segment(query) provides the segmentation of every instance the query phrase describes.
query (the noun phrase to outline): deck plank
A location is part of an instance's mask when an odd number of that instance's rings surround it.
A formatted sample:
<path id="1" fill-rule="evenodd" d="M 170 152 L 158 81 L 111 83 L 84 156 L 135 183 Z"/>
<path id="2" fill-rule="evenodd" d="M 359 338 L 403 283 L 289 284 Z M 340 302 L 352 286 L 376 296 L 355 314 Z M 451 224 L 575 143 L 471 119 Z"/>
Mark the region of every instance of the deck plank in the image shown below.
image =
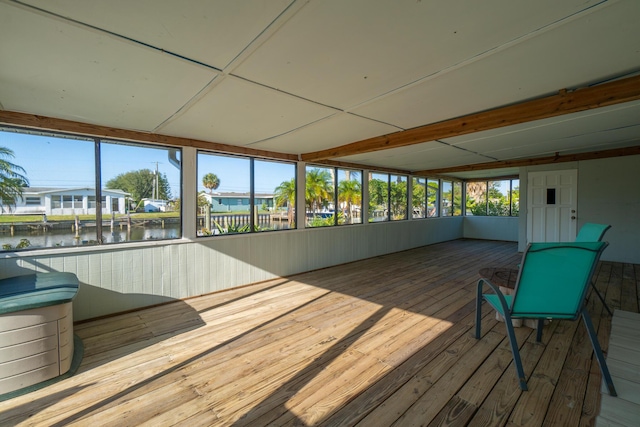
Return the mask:
<path id="1" fill-rule="evenodd" d="M 640 314 L 617 309 L 613 316 L 607 361 L 618 396 L 611 398 L 606 387 L 602 386 L 602 398 L 600 414 L 598 415 L 596 425 L 603 426 L 616 424 L 635 427 L 640 419 L 640 335 L 637 330 L 640 326 Z"/>
<path id="2" fill-rule="evenodd" d="M 497 322 L 493 312 L 484 307 L 481 340 L 475 340 L 475 291 L 480 267 L 514 267 L 522 260 L 515 243 L 468 240 L 458 240 L 396 253 L 175 302 L 76 325 L 76 333 L 82 337 L 87 352 L 77 375 L 40 390 L 0 403 L 0 425 L 218 425 L 251 426 L 270 425 L 380 426 L 399 425 L 593 425 L 600 411 L 600 373 L 581 322 L 560 321 L 545 326 L 542 345 L 535 342 L 535 333 L 525 327 L 515 329 L 531 392 L 520 391 L 503 322 Z M 612 308 L 638 309 L 638 265 L 602 262 L 594 280 Z M 598 298 L 591 294 L 588 303 L 603 349 L 607 352 L 611 320 Z M 637 339 L 633 329 L 612 352 L 629 352 Z M 632 379 L 635 368 L 621 364 L 614 369 Z M 620 321 L 621 330 L 627 329 L 624 319 Z"/>

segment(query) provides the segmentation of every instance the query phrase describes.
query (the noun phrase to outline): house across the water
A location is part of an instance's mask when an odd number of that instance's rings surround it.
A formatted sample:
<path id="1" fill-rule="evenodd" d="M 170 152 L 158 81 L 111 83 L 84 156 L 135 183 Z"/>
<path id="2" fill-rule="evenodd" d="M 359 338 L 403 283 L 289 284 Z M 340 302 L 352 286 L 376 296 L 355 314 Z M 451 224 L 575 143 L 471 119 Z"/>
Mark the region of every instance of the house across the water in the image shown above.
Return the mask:
<path id="1" fill-rule="evenodd" d="M 2 214 L 20 214 L 25 215 L 29 214 L 62 215 L 90 215 L 96 213 L 96 201 L 95 188 L 91 187 L 60 188 L 44 187 L 27 187 L 23 189 L 22 198 L 18 198 L 15 206 L 2 206 Z M 102 189 L 102 214 L 121 213 L 126 213 L 126 200 L 129 194 L 121 190 L 115 189 Z"/>
<path id="2" fill-rule="evenodd" d="M 250 210 L 250 193 L 224 192 L 215 192 L 217 193 L 207 194 L 204 195 L 208 202 L 210 203 L 212 212 L 223 212 L 246 211 Z M 254 199 L 254 205 L 263 210 L 271 210 L 274 206 L 274 194 L 270 193 L 256 193 Z"/>

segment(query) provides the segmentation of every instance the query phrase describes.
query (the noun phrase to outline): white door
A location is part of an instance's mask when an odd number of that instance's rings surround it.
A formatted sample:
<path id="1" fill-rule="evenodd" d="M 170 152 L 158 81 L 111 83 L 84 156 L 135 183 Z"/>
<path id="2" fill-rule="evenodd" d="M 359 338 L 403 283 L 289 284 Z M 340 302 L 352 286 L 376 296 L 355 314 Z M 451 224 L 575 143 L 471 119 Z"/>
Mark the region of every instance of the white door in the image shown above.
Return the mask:
<path id="1" fill-rule="evenodd" d="M 577 170 L 565 170 L 561 171 L 533 172 L 528 173 L 527 206 L 527 242 L 544 242 L 573 241 L 576 236 L 577 212 Z"/>

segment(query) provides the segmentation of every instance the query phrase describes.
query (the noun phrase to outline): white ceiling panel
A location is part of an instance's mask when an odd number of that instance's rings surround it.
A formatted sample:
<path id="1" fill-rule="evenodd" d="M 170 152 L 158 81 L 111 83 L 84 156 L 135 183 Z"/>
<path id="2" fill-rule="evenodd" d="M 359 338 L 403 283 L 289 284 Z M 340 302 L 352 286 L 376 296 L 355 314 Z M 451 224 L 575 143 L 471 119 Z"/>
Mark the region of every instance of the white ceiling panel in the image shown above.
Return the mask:
<path id="1" fill-rule="evenodd" d="M 487 169 L 482 170 L 466 171 L 456 172 L 455 177 L 463 179 L 481 179 L 512 176 L 511 177 L 519 175 L 519 167 L 509 167 L 511 168 Z"/>
<path id="2" fill-rule="evenodd" d="M 0 2 L 0 56 L 2 63 L 0 70 L 0 102 L 5 109 L 123 128 L 150 131 L 184 104 L 215 76 L 214 72 L 179 59 L 97 32 L 9 5 Z"/>
<path id="3" fill-rule="evenodd" d="M 355 140 L 361 140 L 380 135 L 395 132 L 399 129 L 388 125 L 345 113 L 339 113 L 332 116 L 280 136 L 250 145 L 254 148 L 296 154 L 327 149 L 339 145 L 347 144 Z"/>
<path id="4" fill-rule="evenodd" d="M 433 141 L 426 143 L 412 146 L 343 157 L 336 159 L 342 161 L 360 163 L 373 166 L 388 167 L 409 170 L 418 170 L 439 168 L 446 167 L 453 165 L 457 166 L 467 164 L 472 164 L 486 162 L 491 159 L 438 142 Z"/>
<path id="5" fill-rule="evenodd" d="M 562 155 L 590 151 L 595 151 L 640 145 L 640 125 L 636 125 L 631 127 L 557 139 L 553 138 L 540 140 L 534 143 L 528 144 L 523 144 L 516 140 L 513 144 L 499 149 L 488 151 L 483 151 L 484 155 L 494 157 L 500 160 L 505 160 L 532 157 L 540 157 L 551 156 L 555 153 Z"/>
<path id="6" fill-rule="evenodd" d="M 194 102 L 157 130 L 158 133 L 237 145 L 245 145 L 279 135 L 334 114 L 335 110 L 260 86 L 251 84 L 241 79 L 227 76 L 215 81 L 211 89 L 204 93 Z"/>
<path id="7" fill-rule="evenodd" d="M 505 105 L 536 97 L 550 94 L 562 88 L 571 88 L 637 70 L 640 65 L 640 27 L 637 23 L 640 16 L 640 2 L 628 1 L 597 8 L 597 12 L 587 13 L 564 24 L 556 26 L 533 37 L 524 38 L 520 41 L 462 66 L 440 74 L 355 109 L 352 112 L 407 129 Z"/>
<path id="8" fill-rule="evenodd" d="M 128 0 L 89 1 L 81 0 L 27 0 L 23 2 L 65 17 L 94 26 L 171 53 L 221 69 L 229 63 L 291 4 L 293 0 L 245 0 L 241 1 L 213 0 L 184 0 L 178 1 Z"/>
<path id="9" fill-rule="evenodd" d="M 586 148 L 596 146 L 601 149 L 618 141 L 629 141 L 635 134 L 640 139 L 640 102 L 622 104 L 523 124 L 445 139 L 447 143 L 504 160 L 529 156 L 547 155 L 551 152 L 562 152 L 579 150 L 581 146 Z"/>
<path id="10" fill-rule="evenodd" d="M 336 158 L 340 161 L 364 164 L 373 167 L 386 167 L 413 171 L 442 168 L 495 161 L 496 159 L 436 141 L 430 141 L 424 143 L 384 150 Z"/>
<path id="11" fill-rule="evenodd" d="M 242 77 L 335 107 L 346 108 L 393 90 L 486 52 L 590 7 L 598 1 L 573 1 L 515 2 L 508 0 L 493 0 L 489 6 L 484 2 L 473 2 L 461 0 L 442 2 L 406 0 L 392 2 L 364 0 L 354 1 L 325 0 L 310 2 L 233 72 Z"/>
<path id="12" fill-rule="evenodd" d="M 419 144 L 395 148 L 387 150 L 377 151 L 341 157 L 337 160 L 353 162 L 366 162 L 375 159 L 379 159 L 388 157 L 403 156 L 407 154 L 412 155 L 416 153 L 436 150 L 447 146 L 446 145 L 436 141 L 429 141 Z"/>
<path id="13" fill-rule="evenodd" d="M 483 150 L 487 147 L 478 144 L 485 139 L 491 144 L 488 149 L 492 150 L 500 147 L 510 145 L 509 140 L 516 140 L 525 143 L 533 143 L 548 139 L 583 135 L 595 132 L 632 126 L 639 123 L 640 117 L 640 101 L 629 102 L 536 121 L 523 123 L 516 125 L 443 139 L 449 144 L 463 146 L 468 149 Z"/>

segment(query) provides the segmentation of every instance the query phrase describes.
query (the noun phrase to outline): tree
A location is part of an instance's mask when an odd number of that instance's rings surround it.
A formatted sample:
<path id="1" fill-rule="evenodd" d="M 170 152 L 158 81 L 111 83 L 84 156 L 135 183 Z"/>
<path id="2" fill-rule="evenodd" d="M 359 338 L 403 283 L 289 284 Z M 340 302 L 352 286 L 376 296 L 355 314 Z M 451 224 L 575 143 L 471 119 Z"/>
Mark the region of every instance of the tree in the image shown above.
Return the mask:
<path id="1" fill-rule="evenodd" d="M 493 216 L 509 216 L 509 210 L 510 208 L 508 195 L 503 195 L 497 183 L 493 182 L 489 187 L 488 192 L 488 202 L 487 209 L 488 215 Z"/>
<path id="2" fill-rule="evenodd" d="M 439 185 L 437 180 L 427 180 L 427 217 L 431 217 L 436 216 L 438 209 Z"/>
<path id="3" fill-rule="evenodd" d="M 345 214 L 344 221 L 347 223 L 351 223 L 351 211 L 352 205 L 356 204 L 357 205 L 361 203 L 362 197 L 362 191 L 360 182 L 356 180 L 345 179 L 340 182 L 338 186 L 338 199 L 339 203 L 345 203 Z"/>
<path id="4" fill-rule="evenodd" d="M 422 212 L 424 209 L 426 201 L 426 193 L 424 184 L 419 185 L 414 185 L 412 188 L 412 207 L 418 209 Z"/>
<path id="5" fill-rule="evenodd" d="M 393 219 L 399 219 L 406 218 L 407 214 L 407 181 L 398 180 L 391 182 L 390 189 L 390 205 Z"/>
<path id="6" fill-rule="evenodd" d="M 520 200 L 519 186 L 513 187 L 513 188 L 511 196 L 511 215 L 514 216 L 519 216 L 519 198 Z"/>
<path id="7" fill-rule="evenodd" d="M 11 211 L 11 206 L 15 206 L 18 199 L 22 200 L 23 188 L 28 186 L 28 180 L 26 176 L 22 175 L 25 171 L 22 167 L 11 162 L 10 159 L 14 159 L 14 154 L 11 149 L 4 147 L 0 147 L 0 208 L 8 207 Z"/>
<path id="8" fill-rule="evenodd" d="M 197 208 L 200 213 L 205 213 L 207 208 L 209 206 L 209 202 L 205 196 L 203 191 L 197 193 Z M 181 211 L 181 199 L 177 198 L 170 204 L 172 211 Z"/>
<path id="9" fill-rule="evenodd" d="M 371 217 L 378 207 L 387 210 L 388 200 L 388 183 L 380 179 L 375 178 L 369 180 L 369 216 Z"/>
<path id="10" fill-rule="evenodd" d="M 332 177 L 328 170 L 316 168 L 307 171 L 306 176 L 305 201 L 310 210 L 315 213 L 317 209 L 323 206 L 326 206 L 333 193 L 333 182 Z"/>
<path id="11" fill-rule="evenodd" d="M 474 188 L 474 199 L 468 199 L 467 208 L 474 216 L 509 216 L 509 199 L 508 195 L 502 194 L 500 190 L 499 182 L 491 182 L 487 189 L 485 184 L 480 190 Z M 518 209 L 517 202 L 513 203 L 511 215 L 518 216 Z M 512 196 L 518 198 L 520 190 L 516 187 L 512 192 Z"/>
<path id="12" fill-rule="evenodd" d="M 274 195 L 276 207 L 287 206 L 287 215 L 290 226 L 292 229 L 295 225 L 294 211 L 295 205 L 296 189 L 296 185 L 295 178 L 292 178 L 291 180 L 283 182 L 275 188 L 275 193 Z"/>
<path id="13" fill-rule="evenodd" d="M 203 186 L 209 190 L 209 194 L 213 194 L 213 190 L 215 190 L 219 187 L 220 183 L 220 180 L 215 173 L 207 173 L 203 178 Z"/>
<path id="14" fill-rule="evenodd" d="M 138 203 L 145 198 L 152 198 L 154 194 L 154 189 L 157 181 L 158 194 L 156 196 L 157 199 L 168 200 L 171 198 L 171 194 L 169 182 L 164 174 L 159 174 L 156 176 L 155 172 L 148 169 L 140 169 L 142 170 L 131 171 L 117 175 L 116 177 L 109 180 L 106 184 L 106 188 L 111 189 L 119 189 L 130 194 L 132 199 Z"/>

